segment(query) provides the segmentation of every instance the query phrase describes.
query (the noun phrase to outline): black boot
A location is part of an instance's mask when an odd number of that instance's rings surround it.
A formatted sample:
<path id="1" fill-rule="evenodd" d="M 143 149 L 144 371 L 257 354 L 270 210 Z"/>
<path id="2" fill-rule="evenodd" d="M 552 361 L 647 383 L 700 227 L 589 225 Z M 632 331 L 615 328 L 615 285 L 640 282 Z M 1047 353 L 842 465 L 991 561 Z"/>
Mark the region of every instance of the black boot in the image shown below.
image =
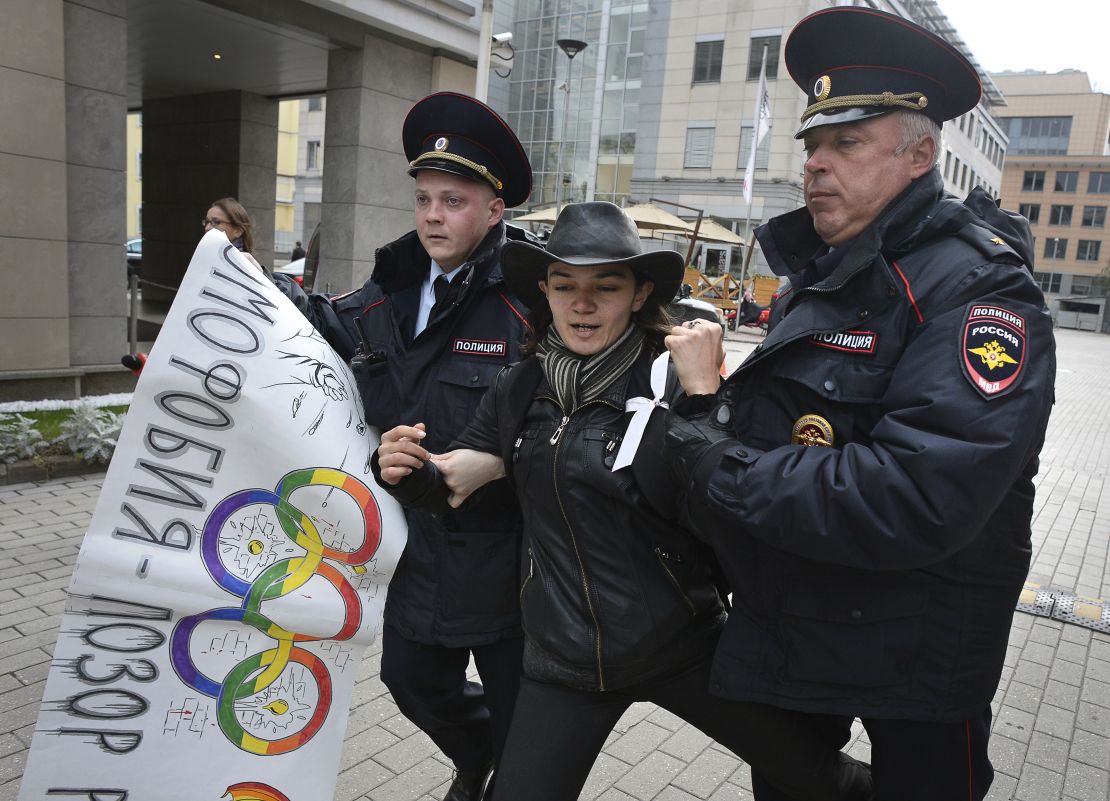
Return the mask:
<path id="1" fill-rule="evenodd" d="M 482 801 L 484 788 L 493 768 L 492 760 L 481 768 L 470 770 L 458 769 L 443 801 Z"/>
<path id="2" fill-rule="evenodd" d="M 494 790 L 494 786 L 497 774 L 495 769 L 491 774 L 488 780 L 482 797 L 482 801 L 492 801 Z"/>

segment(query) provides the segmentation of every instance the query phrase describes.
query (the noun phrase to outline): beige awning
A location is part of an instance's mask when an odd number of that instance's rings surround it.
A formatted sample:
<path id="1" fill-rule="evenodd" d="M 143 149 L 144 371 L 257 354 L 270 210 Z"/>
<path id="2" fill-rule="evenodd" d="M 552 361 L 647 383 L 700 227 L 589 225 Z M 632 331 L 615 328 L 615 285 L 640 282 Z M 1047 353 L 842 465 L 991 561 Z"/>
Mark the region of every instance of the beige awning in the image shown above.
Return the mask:
<path id="1" fill-rule="evenodd" d="M 644 203 L 623 208 L 624 212 L 635 221 L 638 228 L 643 229 L 670 229 L 681 231 L 686 230 L 686 223 L 676 216 L 650 203 Z"/>
<path id="2" fill-rule="evenodd" d="M 556 208 L 553 206 L 547 208 L 538 210 L 524 215 L 512 218 L 509 222 L 535 222 L 554 223 L 557 217 Z"/>
<path id="3" fill-rule="evenodd" d="M 703 219 L 698 230 L 698 240 L 725 244 L 740 245 L 746 244 L 743 238 L 711 219 Z M 686 223 L 686 227 L 691 234 L 694 229 L 695 221 Z"/>

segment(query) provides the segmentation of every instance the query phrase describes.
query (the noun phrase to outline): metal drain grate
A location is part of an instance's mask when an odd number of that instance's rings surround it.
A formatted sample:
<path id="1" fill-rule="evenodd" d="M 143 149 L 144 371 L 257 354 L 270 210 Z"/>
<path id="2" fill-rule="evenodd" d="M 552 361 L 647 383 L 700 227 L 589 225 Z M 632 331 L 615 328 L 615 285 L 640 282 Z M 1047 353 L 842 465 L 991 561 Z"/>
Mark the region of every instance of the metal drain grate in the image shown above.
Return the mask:
<path id="1" fill-rule="evenodd" d="M 1073 592 L 1042 586 L 1033 582 L 1026 582 L 1016 607 L 1017 611 L 1023 612 L 1085 627 L 1105 633 L 1110 633 L 1110 601 L 1106 601 L 1078 596 Z"/>

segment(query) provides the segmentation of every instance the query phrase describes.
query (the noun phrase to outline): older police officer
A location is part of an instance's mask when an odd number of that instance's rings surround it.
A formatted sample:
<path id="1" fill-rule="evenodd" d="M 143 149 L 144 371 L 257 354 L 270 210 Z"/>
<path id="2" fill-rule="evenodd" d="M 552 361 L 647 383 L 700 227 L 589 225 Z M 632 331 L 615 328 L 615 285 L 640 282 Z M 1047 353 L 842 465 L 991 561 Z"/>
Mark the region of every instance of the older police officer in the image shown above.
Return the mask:
<path id="1" fill-rule="evenodd" d="M 987 755 L 991 700 L 1000 678 L 1013 611 L 1029 565 L 1033 483 L 1052 401 L 1055 364 L 1051 321 L 1032 275 L 1031 238 L 1023 219 L 1008 216 L 978 189 L 964 203 L 944 194 L 937 163 L 941 124 L 976 107 L 981 91 L 976 71 L 952 45 L 904 19 L 868 9 L 841 7 L 817 12 L 797 24 L 785 47 L 785 63 L 810 100 L 797 133 L 805 148 L 805 208 L 773 219 L 756 233 L 772 268 L 791 282 L 772 310 L 770 335 L 718 389 L 719 331 L 715 325 L 677 328 L 667 340 L 688 398 L 668 415 L 668 454 L 686 489 L 685 510 L 696 530 L 713 545 L 732 581 L 735 606 L 715 658 L 713 692 L 826 715 L 830 736 L 845 740 L 850 717 L 861 717 L 871 740 L 876 797 L 885 801 L 983 799 L 994 776 Z"/>

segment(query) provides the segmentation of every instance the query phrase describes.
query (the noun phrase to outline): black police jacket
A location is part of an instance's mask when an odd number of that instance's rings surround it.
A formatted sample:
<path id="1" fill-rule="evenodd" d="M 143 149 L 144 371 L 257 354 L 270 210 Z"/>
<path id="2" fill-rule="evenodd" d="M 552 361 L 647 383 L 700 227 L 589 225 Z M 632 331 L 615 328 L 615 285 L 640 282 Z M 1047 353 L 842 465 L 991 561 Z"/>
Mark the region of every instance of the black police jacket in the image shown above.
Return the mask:
<path id="1" fill-rule="evenodd" d="M 474 420 L 451 446 L 501 454 L 524 514 L 523 582 L 519 596 L 525 637 L 524 672 L 533 679 L 589 691 L 615 690 L 673 673 L 711 655 L 726 613 L 712 575 L 712 554 L 676 522 L 678 490 L 662 458 L 662 417 L 657 411 L 644 434 L 631 467 L 611 471 L 631 415 L 624 410 L 627 398 L 650 397 L 650 355 L 645 353 L 597 399 L 584 405 L 566 419 L 547 382 L 538 359 L 529 358 L 503 371 L 478 408 Z M 404 503 L 444 509 L 443 481 L 430 462 L 390 490 Z M 681 391 L 675 379 L 672 399 Z"/>
<path id="2" fill-rule="evenodd" d="M 806 265 L 820 246 L 805 208 L 775 219 L 757 233 L 774 270 L 790 277 L 793 287 L 777 300 L 768 337 L 725 383 L 704 423 L 728 436 L 687 461 L 691 481 L 686 508 L 697 530 L 713 544 L 734 589 L 734 606 L 714 663 L 714 691 L 733 697 L 810 711 L 896 719 L 955 721 L 979 714 L 990 703 L 1000 678 L 1013 611 L 1029 567 L 1033 484 L 1053 397 L 1055 358 L 1051 319 L 1031 274 L 1030 238 L 1024 221 L 1008 218 L 978 191 L 965 203 L 943 195 L 936 170 L 910 186 L 848 247 L 832 274 L 807 286 Z"/>
<path id="3" fill-rule="evenodd" d="M 343 357 L 351 360 L 368 423 L 383 432 L 399 424 L 425 423 L 428 434 L 423 443 L 433 452 L 442 451 L 465 427 L 501 367 L 518 359 L 525 329 L 525 307 L 507 291 L 498 261 L 505 237 L 526 238 L 524 231 L 501 223 L 491 230 L 464 267 L 447 308 L 435 308 L 424 331 L 413 340 L 410 335 L 420 289 L 431 262 L 414 231 L 377 250 L 373 275 L 361 289 L 338 297 L 307 296 L 289 280 L 278 285 Z M 506 481 L 492 484 L 479 503 L 435 517 L 425 510 L 407 509 L 408 541 L 388 588 L 384 619 L 411 640 L 453 647 L 484 644 L 503 637 L 519 636 L 518 588 L 520 513 Z"/>

